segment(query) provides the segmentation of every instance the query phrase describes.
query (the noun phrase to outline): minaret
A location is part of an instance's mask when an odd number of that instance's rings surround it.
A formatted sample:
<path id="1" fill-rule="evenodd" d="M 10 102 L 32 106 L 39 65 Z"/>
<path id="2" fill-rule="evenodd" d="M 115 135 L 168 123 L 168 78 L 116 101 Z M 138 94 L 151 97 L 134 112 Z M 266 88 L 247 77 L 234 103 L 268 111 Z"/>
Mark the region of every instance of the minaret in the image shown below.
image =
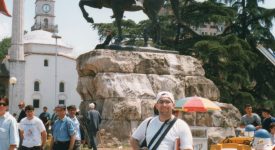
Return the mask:
<path id="1" fill-rule="evenodd" d="M 9 110 L 11 113 L 15 113 L 18 109 L 18 105 L 19 101 L 24 99 L 24 95 L 25 89 L 24 90 L 25 82 L 25 69 L 24 50 L 23 39 L 24 29 L 23 31 L 24 23 L 24 0 L 13 0 L 12 29 L 12 35 L 11 46 L 9 49 L 8 53 L 10 58 L 9 61 L 9 66 L 10 78 L 15 77 L 17 81 L 16 83 L 12 84 L 10 84 L 9 89 Z"/>

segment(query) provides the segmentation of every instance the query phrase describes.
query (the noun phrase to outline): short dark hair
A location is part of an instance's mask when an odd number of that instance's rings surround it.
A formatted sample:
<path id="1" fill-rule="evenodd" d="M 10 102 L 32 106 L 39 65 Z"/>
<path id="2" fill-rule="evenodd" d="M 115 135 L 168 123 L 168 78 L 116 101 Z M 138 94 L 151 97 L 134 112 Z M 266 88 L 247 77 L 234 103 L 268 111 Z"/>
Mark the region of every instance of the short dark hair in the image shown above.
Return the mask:
<path id="1" fill-rule="evenodd" d="M 76 110 L 76 106 L 75 105 L 71 105 L 67 107 L 67 110 Z"/>
<path id="2" fill-rule="evenodd" d="M 269 109 L 265 108 L 264 109 L 263 107 L 262 112 L 266 112 L 266 113 L 270 114 L 271 112 Z"/>
<path id="3" fill-rule="evenodd" d="M 25 111 L 33 111 L 34 109 L 35 108 L 31 105 L 27 105 L 25 108 Z"/>
<path id="4" fill-rule="evenodd" d="M 8 98 L 4 97 L 5 98 L 1 98 L 0 101 L 4 102 L 7 106 L 9 105 L 9 101 Z"/>
<path id="5" fill-rule="evenodd" d="M 244 108 L 247 109 L 245 108 L 252 107 L 251 104 L 246 104 Z"/>
<path id="6" fill-rule="evenodd" d="M 43 108 L 44 109 L 48 109 L 45 105 Z"/>

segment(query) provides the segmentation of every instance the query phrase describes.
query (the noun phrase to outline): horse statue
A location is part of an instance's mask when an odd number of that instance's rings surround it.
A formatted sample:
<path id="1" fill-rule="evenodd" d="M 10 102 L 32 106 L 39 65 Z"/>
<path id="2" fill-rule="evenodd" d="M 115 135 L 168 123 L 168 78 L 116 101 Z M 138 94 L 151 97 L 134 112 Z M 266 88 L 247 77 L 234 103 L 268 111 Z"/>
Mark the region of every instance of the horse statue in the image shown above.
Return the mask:
<path id="1" fill-rule="evenodd" d="M 143 7 L 135 5 L 136 1 L 134 0 L 80 0 L 79 2 L 79 6 L 86 21 L 90 23 L 94 23 L 93 17 L 89 17 L 89 13 L 85 10 L 84 6 L 87 6 L 101 9 L 102 7 L 111 8 L 113 12 L 113 16 L 115 19 L 118 32 L 118 37 L 115 42 L 115 44 L 120 44 L 123 38 L 122 37 L 121 21 L 123 17 L 124 11 L 136 11 L 143 10 L 143 11 L 148 17 L 151 20 L 152 24 L 151 28 L 154 29 L 154 33 L 156 34 L 155 39 L 152 40 L 157 44 L 161 44 L 160 31 L 161 30 L 158 15 L 158 13 L 163 6 L 165 1 L 166 0 L 143 0 L 142 5 L 144 6 Z M 179 0 L 170 0 L 171 5 L 175 16 L 177 21 L 179 20 L 179 14 L 178 10 Z M 147 46 L 148 40 L 148 32 L 145 28 L 144 33 L 144 45 Z"/>

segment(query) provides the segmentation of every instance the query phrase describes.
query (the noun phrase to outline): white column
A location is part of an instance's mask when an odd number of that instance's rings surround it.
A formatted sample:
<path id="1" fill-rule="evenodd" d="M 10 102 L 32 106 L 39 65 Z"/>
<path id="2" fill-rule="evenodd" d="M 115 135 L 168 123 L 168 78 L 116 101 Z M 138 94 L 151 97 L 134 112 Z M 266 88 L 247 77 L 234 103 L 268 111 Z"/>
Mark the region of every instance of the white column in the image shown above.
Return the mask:
<path id="1" fill-rule="evenodd" d="M 10 59 L 19 60 L 24 60 L 24 53 L 23 42 L 24 28 L 23 30 L 24 24 L 24 0 L 13 0 L 13 5 L 12 24 L 12 33 L 11 48 L 9 49 L 9 53 Z"/>
<path id="2" fill-rule="evenodd" d="M 9 110 L 12 114 L 13 113 L 17 112 L 18 108 L 18 103 L 20 100 L 24 100 L 25 84 L 25 69 L 24 52 L 23 39 L 24 31 L 23 26 L 24 28 L 24 0 L 13 0 L 12 29 L 12 35 L 11 46 L 8 53 L 10 58 L 9 61 L 9 67 L 10 77 L 14 77 L 17 79 L 17 83 L 9 86 Z"/>

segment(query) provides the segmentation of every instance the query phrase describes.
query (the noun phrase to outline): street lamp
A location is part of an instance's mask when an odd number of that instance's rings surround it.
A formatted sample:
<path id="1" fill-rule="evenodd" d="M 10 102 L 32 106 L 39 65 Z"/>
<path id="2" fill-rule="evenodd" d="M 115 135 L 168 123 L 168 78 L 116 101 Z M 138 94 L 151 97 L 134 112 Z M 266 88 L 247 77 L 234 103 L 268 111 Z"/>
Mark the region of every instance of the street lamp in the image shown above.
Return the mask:
<path id="1" fill-rule="evenodd" d="M 62 37 L 60 35 L 59 37 L 55 31 L 52 36 L 52 38 L 55 38 L 55 88 L 54 86 L 55 92 L 54 91 L 55 100 L 55 104 L 56 106 L 57 96 L 57 42 L 59 41 L 56 41 Z"/>
<path id="2" fill-rule="evenodd" d="M 10 85 L 12 85 L 11 92 L 11 101 L 14 102 L 14 98 L 13 100 L 14 97 L 13 94 L 14 86 L 17 82 L 17 81 L 16 77 L 10 77 L 9 82 Z M 13 104 L 12 102 L 10 106 L 9 104 L 10 110 L 12 110 Z"/>

